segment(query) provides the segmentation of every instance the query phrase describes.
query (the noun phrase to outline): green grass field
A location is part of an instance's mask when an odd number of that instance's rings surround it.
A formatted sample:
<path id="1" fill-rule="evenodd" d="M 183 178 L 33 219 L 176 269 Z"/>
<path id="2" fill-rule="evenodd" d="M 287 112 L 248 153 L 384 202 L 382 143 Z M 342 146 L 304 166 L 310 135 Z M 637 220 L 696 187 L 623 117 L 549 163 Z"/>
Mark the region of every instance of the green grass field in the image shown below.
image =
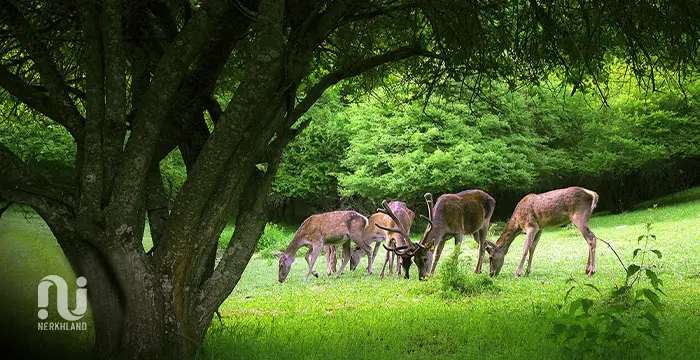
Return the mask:
<path id="1" fill-rule="evenodd" d="M 201 354 L 206 358 L 266 359 L 315 358 L 329 359 L 410 358 L 518 358 L 537 359 L 568 358 L 552 335 L 552 320 L 548 315 L 562 300 L 570 285 L 565 282 L 571 276 L 581 283 L 589 282 L 605 291 L 624 281 L 624 274 L 612 251 L 600 241 L 598 245 L 598 273 L 590 280 L 583 274 L 587 255 L 587 244 L 574 227 L 544 231 L 533 262 L 533 271 L 529 277 L 514 279 L 513 274 L 521 253 L 524 236 L 520 236 L 512 246 L 501 274 L 495 281 L 495 288 L 475 296 L 447 299 L 435 291 L 436 280 L 418 282 L 414 265 L 410 280 L 392 278 L 378 279 L 383 251 L 375 262 L 375 276 L 366 275 L 366 257 L 354 273 L 347 272 L 339 279 L 323 277 L 304 282 L 307 266 L 302 256 L 296 259 L 286 284 L 277 283 L 277 262 L 255 255 L 239 284 L 222 306 L 223 324 L 215 319 Z M 591 227 L 597 236 L 610 242 L 627 264 L 631 260 L 638 236 L 645 233 L 645 223 L 649 221 L 658 240 L 652 245 L 664 255 L 656 263 L 666 296 L 662 296 L 664 310 L 661 316 L 662 335 L 658 341 L 649 341 L 625 349 L 625 358 L 700 359 L 700 200 L 615 215 L 593 217 Z M 58 274 L 70 278 L 70 269 L 45 225 L 35 215 L 26 221 L 20 212 L 14 211 L 0 218 L 0 241 L 4 250 L 0 256 L 5 275 L 2 281 L 3 298 L 9 298 L 16 326 L 36 326 L 36 284 L 46 274 Z M 89 349 L 90 334 L 71 334 L 63 340 L 79 354 Z M 473 269 L 476 261 L 475 242 L 470 238 L 465 240 L 461 259 Z M 590 290 L 574 291 L 573 295 L 599 296 Z M 452 250 L 451 239 L 440 263 L 446 260 Z M 316 264 L 321 275 L 325 266 L 323 257 Z M 49 346 L 53 343 L 37 334 Z"/>

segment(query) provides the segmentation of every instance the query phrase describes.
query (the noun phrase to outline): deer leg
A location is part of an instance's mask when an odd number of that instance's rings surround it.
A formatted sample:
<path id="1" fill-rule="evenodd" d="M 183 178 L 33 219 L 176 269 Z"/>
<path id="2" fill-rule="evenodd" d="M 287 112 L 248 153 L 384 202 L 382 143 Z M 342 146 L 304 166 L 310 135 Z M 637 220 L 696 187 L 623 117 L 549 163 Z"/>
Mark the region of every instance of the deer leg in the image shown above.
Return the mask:
<path id="1" fill-rule="evenodd" d="M 313 252 L 313 247 L 311 246 L 309 246 L 307 251 L 305 255 L 305 259 L 309 267 L 309 272 L 310 274 L 316 276 L 314 277 L 318 277 L 318 274 L 314 271 L 313 266 L 310 259 Z M 308 276 L 306 280 L 310 279 L 309 278 Z"/>
<path id="2" fill-rule="evenodd" d="M 386 254 L 385 259 L 383 264 L 382 269 L 380 273 L 380 279 L 383 279 L 385 271 L 387 264 L 389 261 L 389 255 L 390 251 L 387 251 Z M 389 272 L 391 275 L 391 268 L 388 270 L 390 270 Z"/>
<path id="3" fill-rule="evenodd" d="M 379 249 L 381 245 L 381 241 L 377 241 L 375 245 L 372 256 L 373 256 L 373 259 L 375 259 L 379 250 Z"/>
<path id="4" fill-rule="evenodd" d="M 348 263 L 351 256 L 351 241 L 348 239 L 347 241 L 343 243 L 342 252 L 342 257 L 343 261 L 340 268 L 334 277 L 337 278 L 344 272 L 344 270 Z"/>
<path id="5" fill-rule="evenodd" d="M 436 268 L 442 252 L 445 245 L 446 241 L 442 240 L 436 246 L 435 256 L 434 259 L 433 263 L 431 267 L 430 274 L 434 273 Z"/>
<path id="6" fill-rule="evenodd" d="M 534 238 L 529 250 L 528 262 L 527 267 L 525 273 L 526 276 L 529 275 L 531 269 L 531 265 L 533 257 L 534 252 L 539 240 L 543 230 L 539 230 L 541 231 L 538 231 Z"/>
<path id="7" fill-rule="evenodd" d="M 373 250 L 371 245 L 364 241 L 361 235 L 350 235 L 352 242 L 358 245 L 359 249 L 363 250 L 367 254 L 368 260 L 368 275 L 372 275 L 372 267 L 374 258 L 373 257 Z M 357 265 L 355 266 L 359 265 L 359 261 Z"/>
<path id="8" fill-rule="evenodd" d="M 328 245 L 324 245 L 323 249 L 326 257 L 326 272 L 327 276 L 329 276 L 336 271 L 337 260 L 336 256 L 337 246 Z"/>
<path id="9" fill-rule="evenodd" d="M 589 255 L 586 267 L 586 275 L 591 276 L 596 273 L 596 246 L 597 241 L 596 237 L 590 229 L 588 225 L 588 218 L 583 218 L 575 217 L 572 222 L 579 230 L 587 242 L 589 246 Z"/>
<path id="10" fill-rule="evenodd" d="M 534 227 L 530 227 L 526 229 L 526 239 L 520 263 L 515 273 L 515 277 L 518 278 L 522 273 L 522 269 L 527 256 L 529 252 L 530 248 L 539 229 Z"/>
<path id="11" fill-rule="evenodd" d="M 478 251 L 478 258 L 475 273 L 480 274 L 482 271 L 483 262 L 485 251 L 486 251 L 485 242 L 488 232 L 488 224 L 485 224 L 478 232 L 474 234 L 474 237 L 477 242 L 479 246 Z M 478 240 L 477 238 L 478 235 Z"/>
<path id="12" fill-rule="evenodd" d="M 306 278 L 307 282 L 309 280 L 311 275 L 318 277 L 318 275 L 313 269 L 318 256 L 319 255 L 322 248 L 322 241 L 321 243 L 312 245 L 313 253 L 312 251 L 311 259 L 309 263 L 309 272 Z M 308 256 L 308 251 L 307 254 Z"/>
<path id="13" fill-rule="evenodd" d="M 338 246 L 336 245 L 332 245 L 334 246 L 330 246 L 331 254 L 331 267 L 332 273 L 336 272 L 337 270 L 337 250 Z"/>
<path id="14" fill-rule="evenodd" d="M 393 252 L 389 251 L 387 251 L 387 256 L 389 263 L 389 273 L 387 273 L 391 276 L 395 274 L 394 267 L 394 262 L 396 258 L 397 258 Z M 389 247 L 396 247 L 396 244 L 393 238 L 389 237 L 386 241 L 386 245 Z M 397 265 L 398 267 L 398 262 Z"/>
<path id="15" fill-rule="evenodd" d="M 373 273 L 373 262 L 374 260 L 372 247 L 370 245 L 362 243 L 364 244 L 361 247 L 367 255 L 368 259 L 368 265 L 367 272 L 368 270 L 368 275 L 372 275 Z"/>

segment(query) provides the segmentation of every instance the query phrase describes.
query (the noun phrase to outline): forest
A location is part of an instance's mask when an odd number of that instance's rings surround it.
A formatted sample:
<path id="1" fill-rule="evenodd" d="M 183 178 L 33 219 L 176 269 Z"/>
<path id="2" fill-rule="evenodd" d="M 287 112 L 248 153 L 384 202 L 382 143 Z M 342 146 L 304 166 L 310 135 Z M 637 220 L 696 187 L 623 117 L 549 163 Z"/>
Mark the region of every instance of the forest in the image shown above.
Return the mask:
<path id="1" fill-rule="evenodd" d="M 0 278 L 3 338 L 21 358 L 167 359 L 222 358 L 574 358 L 578 359 L 697 358 L 700 302 L 700 25 L 700 5 L 695 1 L 526 0 L 327 0 L 0 0 L 0 262 L 7 269 Z"/>

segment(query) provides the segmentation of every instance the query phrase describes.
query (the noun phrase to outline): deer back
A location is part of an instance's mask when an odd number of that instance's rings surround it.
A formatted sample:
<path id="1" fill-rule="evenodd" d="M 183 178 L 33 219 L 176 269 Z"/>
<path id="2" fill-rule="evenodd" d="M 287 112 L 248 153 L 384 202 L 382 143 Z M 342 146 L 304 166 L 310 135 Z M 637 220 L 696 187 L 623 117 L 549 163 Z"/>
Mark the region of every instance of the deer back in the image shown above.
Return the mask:
<path id="1" fill-rule="evenodd" d="M 561 226 L 569 223 L 572 216 L 578 214 L 588 217 L 597 204 L 598 196 L 595 192 L 579 187 L 570 187 L 563 189 L 559 189 L 539 194 L 530 194 L 524 197 L 517 205 L 513 215 L 520 228 L 525 228 L 528 226 L 536 225 L 541 228 Z"/>
<path id="2" fill-rule="evenodd" d="M 433 210 L 433 222 L 436 228 L 442 227 L 442 234 L 471 234 L 481 229 L 486 220 L 490 219 L 495 207 L 495 202 L 491 196 L 480 190 L 469 190 L 454 194 L 447 194 L 440 196 Z"/>
<path id="3" fill-rule="evenodd" d="M 396 246 L 401 246 L 406 245 L 400 233 L 388 232 L 374 225 L 377 224 L 387 228 L 396 228 L 400 227 L 410 234 L 410 228 L 415 215 L 403 202 L 394 201 L 389 204 L 389 206 L 401 223 L 400 225 L 395 223 L 391 218 L 391 217 L 383 213 L 376 213 L 371 216 L 369 220 L 370 224 L 365 230 L 363 238 L 364 238 L 366 242 L 378 241 L 379 237 L 383 240 L 389 237 L 393 239 Z"/>
<path id="4" fill-rule="evenodd" d="M 366 217 L 354 211 L 335 211 L 326 213 L 313 215 L 304 222 L 299 230 L 307 236 L 321 235 L 325 241 L 332 241 L 341 239 L 352 234 L 361 234 L 363 230 L 367 227 L 369 221 Z"/>

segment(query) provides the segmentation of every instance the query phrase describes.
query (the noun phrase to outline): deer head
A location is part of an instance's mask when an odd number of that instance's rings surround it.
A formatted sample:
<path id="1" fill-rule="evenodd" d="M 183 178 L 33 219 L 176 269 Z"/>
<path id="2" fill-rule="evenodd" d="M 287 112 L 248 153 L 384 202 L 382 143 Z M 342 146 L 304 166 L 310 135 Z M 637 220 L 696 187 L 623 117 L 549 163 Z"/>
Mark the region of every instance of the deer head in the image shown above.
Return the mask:
<path id="1" fill-rule="evenodd" d="M 359 264 L 361 260 L 361 257 L 364 252 L 359 246 L 356 246 L 352 248 L 351 255 L 349 262 L 351 272 L 352 271 L 354 271 Z"/>
<path id="2" fill-rule="evenodd" d="M 387 199 L 382 202 L 383 207 L 376 210 L 391 217 L 394 222 L 399 228 L 388 228 L 378 224 L 376 226 L 384 230 L 400 234 L 407 245 L 391 248 L 384 245 L 384 247 L 387 251 L 391 251 L 402 258 L 402 265 L 404 269 L 405 278 L 409 279 L 409 271 L 412 261 L 415 262 L 419 270 L 419 280 L 425 279 L 429 272 L 431 263 L 427 247 L 420 243 L 413 243 L 407 233 L 403 228 L 402 224 L 389 206 Z"/>
<path id="3" fill-rule="evenodd" d="M 436 241 L 438 237 L 442 238 L 441 228 L 434 226 L 433 219 L 433 199 L 431 193 L 426 193 L 424 196 L 428 211 L 428 217 L 421 215 L 419 216 L 428 222 L 428 225 L 424 233 L 420 242 L 426 249 L 426 265 L 429 271 L 432 265 Z"/>
<path id="4" fill-rule="evenodd" d="M 280 283 L 284 283 L 290 271 L 294 258 L 293 256 L 288 256 L 284 253 L 277 251 L 273 252 L 279 259 L 279 267 L 278 280 Z"/>
<path id="5" fill-rule="evenodd" d="M 505 252 L 505 247 L 500 247 L 494 243 L 487 240 L 486 243 L 486 250 L 489 255 L 489 262 L 490 276 L 493 277 L 498 275 L 504 263 Z"/>

